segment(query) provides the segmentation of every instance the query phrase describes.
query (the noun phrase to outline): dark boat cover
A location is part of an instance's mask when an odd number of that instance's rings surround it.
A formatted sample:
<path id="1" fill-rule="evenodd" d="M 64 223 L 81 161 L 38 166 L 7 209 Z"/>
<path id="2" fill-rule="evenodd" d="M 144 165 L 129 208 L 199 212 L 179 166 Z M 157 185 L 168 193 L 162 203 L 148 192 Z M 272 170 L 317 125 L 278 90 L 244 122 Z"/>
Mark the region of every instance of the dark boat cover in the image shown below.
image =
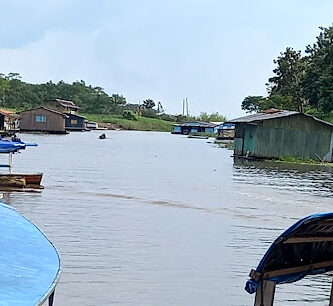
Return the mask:
<path id="1" fill-rule="evenodd" d="M 315 214 L 301 219 L 277 238 L 268 250 L 260 262 L 256 270 L 250 273 L 251 278 L 246 284 L 245 290 L 253 294 L 257 288 L 259 280 L 268 280 L 273 281 L 277 284 L 295 282 L 301 279 L 307 275 L 321 274 L 333 270 L 333 213 L 326 213 L 322 214 Z"/>
<path id="2" fill-rule="evenodd" d="M 36 226 L 17 212 L 12 208 L 0 202 L 0 276 L 0 305 L 42 305 L 54 290 L 59 278 L 60 272 L 60 258 L 55 248 L 51 243 Z"/>

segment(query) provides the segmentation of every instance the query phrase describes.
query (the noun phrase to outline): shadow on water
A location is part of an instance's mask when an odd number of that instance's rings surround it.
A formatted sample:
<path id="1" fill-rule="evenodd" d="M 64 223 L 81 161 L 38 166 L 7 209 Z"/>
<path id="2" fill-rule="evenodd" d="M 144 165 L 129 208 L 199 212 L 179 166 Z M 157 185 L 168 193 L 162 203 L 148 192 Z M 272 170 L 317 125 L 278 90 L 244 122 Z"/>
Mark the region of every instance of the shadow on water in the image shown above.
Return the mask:
<path id="1" fill-rule="evenodd" d="M 272 161 L 252 161 L 241 159 L 234 159 L 234 165 L 233 180 L 240 183 L 271 186 L 273 188 L 302 192 L 303 193 L 311 193 L 312 195 L 324 197 L 333 197 L 333 168 L 328 166 L 304 164 L 280 163 Z"/>

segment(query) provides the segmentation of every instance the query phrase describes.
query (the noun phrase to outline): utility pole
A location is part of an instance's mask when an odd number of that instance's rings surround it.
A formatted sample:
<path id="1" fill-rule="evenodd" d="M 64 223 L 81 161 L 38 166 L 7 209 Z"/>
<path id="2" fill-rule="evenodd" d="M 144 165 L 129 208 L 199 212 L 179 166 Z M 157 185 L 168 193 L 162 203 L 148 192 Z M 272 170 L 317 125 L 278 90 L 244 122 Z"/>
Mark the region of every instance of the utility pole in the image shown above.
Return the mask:
<path id="1" fill-rule="evenodd" d="M 186 113 L 187 115 L 186 116 L 190 115 L 189 114 L 189 108 L 188 103 L 188 99 L 186 96 Z"/>

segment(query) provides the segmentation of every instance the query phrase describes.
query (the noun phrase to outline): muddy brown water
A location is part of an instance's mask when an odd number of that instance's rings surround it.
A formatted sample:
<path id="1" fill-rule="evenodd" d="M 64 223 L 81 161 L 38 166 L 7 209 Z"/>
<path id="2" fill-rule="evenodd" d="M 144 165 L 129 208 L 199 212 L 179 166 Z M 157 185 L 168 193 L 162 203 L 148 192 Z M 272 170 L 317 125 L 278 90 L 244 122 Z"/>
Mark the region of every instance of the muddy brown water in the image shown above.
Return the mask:
<path id="1" fill-rule="evenodd" d="M 41 193 L 5 193 L 3 200 L 38 225 L 54 244 L 61 255 L 63 272 L 55 295 L 55 305 L 252 305 L 254 296 L 243 291 L 250 268 L 255 268 L 268 247 L 281 232 L 302 217 L 315 213 L 333 211 L 333 181 L 332 168 L 324 167 L 287 165 L 271 163 L 245 162 L 235 164 L 231 157 L 232 151 L 220 148 L 206 140 L 192 139 L 167 133 L 107 131 L 107 139 L 100 141 L 98 131 L 86 133 L 72 133 L 68 135 L 52 135 L 20 134 L 21 140 L 37 142 L 38 148 L 27 148 L 23 153 L 14 155 L 14 164 L 17 171 L 44 171 L 43 184 L 45 188 Z M 277 286 L 276 305 L 328 305 L 330 286 L 330 275 L 308 277 L 297 283 Z"/>

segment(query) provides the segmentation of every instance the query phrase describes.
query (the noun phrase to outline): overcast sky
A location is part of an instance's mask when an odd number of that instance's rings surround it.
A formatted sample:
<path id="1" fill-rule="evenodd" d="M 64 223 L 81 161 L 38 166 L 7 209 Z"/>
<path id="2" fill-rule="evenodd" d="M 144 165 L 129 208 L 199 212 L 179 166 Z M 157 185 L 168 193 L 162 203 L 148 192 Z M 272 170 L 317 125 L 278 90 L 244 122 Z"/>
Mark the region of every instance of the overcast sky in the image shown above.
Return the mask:
<path id="1" fill-rule="evenodd" d="M 34 83 L 63 80 L 70 83 L 81 79 L 94 86 L 102 86 L 108 94 L 117 93 L 124 95 L 129 103 L 137 103 L 147 98 L 162 102 L 163 107 L 170 113 L 182 113 L 182 98 L 189 97 L 190 114 L 198 114 L 202 111 L 223 113 L 230 119 L 243 114 L 240 108 L 243 98 L 248 95 L 266 95 L 265 83 L 272 74 L 273 60 L 288 46 L 302 51 L 307 44 L 314 42 L 320 26 L 331 26 L 333 19 L 333 1 L 282 0 L 278 1 L 262 0 L 163 0 L 89 0 L 0 0 L 0 73 L 19 72 L 24 81 Z"/>

